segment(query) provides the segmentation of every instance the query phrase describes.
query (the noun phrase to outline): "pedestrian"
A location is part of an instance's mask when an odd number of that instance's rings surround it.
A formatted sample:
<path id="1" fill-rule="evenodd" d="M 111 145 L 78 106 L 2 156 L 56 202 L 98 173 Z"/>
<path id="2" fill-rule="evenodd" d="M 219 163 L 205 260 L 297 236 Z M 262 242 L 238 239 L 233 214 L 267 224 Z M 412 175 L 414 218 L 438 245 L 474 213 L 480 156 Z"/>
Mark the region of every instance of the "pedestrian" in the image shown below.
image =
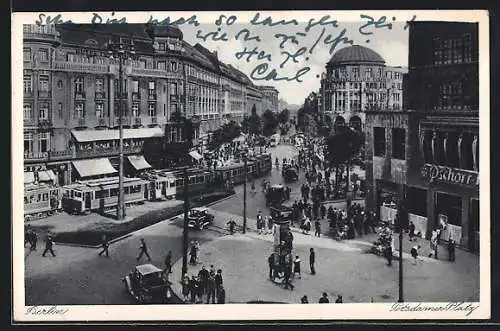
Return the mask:
<path id="1" fill-rule="evenodd" d="M 326 215 L 327 211 L 325 206 L 323 203 L 320 208 L 320 210 L 321 218 L 324 219 Z"/>
<path id="2" fill-rule="evenodd" d="M 197 253 L 196 250 L 196 246 L 193 241 L 191 244 L 190 253 L 189 251 L 190 257 L 190 262 L 188 262 L 192 265 L 196 265 L 196 257 Z"/>
<path id="3" fill-rule="evenodd" d="M 315 234 L 313 235 L 320 237 L 321 231 L 321 225 L 319 219 L 316 219 L 315 224 Z"/>
<path id="4" fill-rule="evenodd" d="M 312 275 L 315 275 L 316 273 L 314 263 L 315 265 L 315 252 L 313 248 L 310 248 L 309 265 L 310 263 L 310 271 Z"/>
<path id="5" fill-rule="evenodd" d="M 50 252 L 54 258 L 56 255 L 53 250 L 53 240 L 51 235 L 49 234 L 48 233 L 46 240 L 45 249 L 43 253 L 42 254 L 43 257 L 45 257 L 46 253 Z"/>
<path id="6" fill-rule="evenodd" d="M 310 303 L 308 302 L 308 298 L 305 294 L 302 298 L 301 296 L 301 304 L 306 304 Z"/>
<path id="7" fill-rule="evenodd" d="M 172 252 L 173 251 L 169 250 L 166 256 L 165 261 L 165 267 L 164 272 L 166 275 L 168 280 L 168 274 L 172 273 L 171 268 L 172 256 Z"/>
<path id="8" fill-rule="evenodd" d="M 392 266 L 393 250 L 392 243 L 392 239 L 391 242 L 387 245 L 386 250 L 387 265 L 390 266 Z"/>
<path id="9" fill-rule="evenodd" d="M 287 254 L 285 257 L 284 270 L 284 288 L 286 289 L 290 288 L 292 290 L 294 289 L 294 285 L 290 282 L 290 280 L 292 273 L 292 267 L 291 254 Z"/>
<path id="10" fill-rule="evenodd" d="M 335 303 L 343 303 L 342 295 L 338 295 L 336 300 Z"/>
<path id="11" fill-rule="evenodd" d="M 409 241 L 413 241 L 413 238 L 415 234 L 415 227 L 414 223 L 410 221 L 409 228 Z"/>
<path id="12" fill-rule="evenodd" d="M 26 247 L 26 244 L 29 243 L 30 243 L 30 246 L 33 246 L 31 245 L 32 233 L 32 229 L 30 224 L 28 224 L 25 231 L 24 240 L 24 247 Z"/>
<path id="13" fill-rule="evenodd" d="M 273 220 L 271 216 L 270 215 L 267 219 L 267 223 L 268 233 L 272 233 L 273 225 Z"/>
<path id="14" fill-rule="evenodd" d="M 103 235 L 102 238 L 102 246 L 101 244 L 102 249 L 100 253 L 97 255 L 101 256 L 105 253 L 107 258 L 108 256 L 109 258 L 109 252 L 108 250 L 109 246 L 109 242 L 106 235 Z"/>
<path id="15" fill-rule="evenodd" d="M 319 303 L 329 303 L 329 301 L 328 296 L 326 292 L 323 292 L 322 296 L 319 300 Z"/>
<path id="16" fill-rule="evenodd" d="M 206 303 L 209 304 L 211 300 L 212 305 L 216 303 L 216 287 L 215 276 L 215 272 L 211 271 L 207 280 L 207 296 Z"/>
<path id="17" fill-rule="evenodd" d="M 428 257 L 432 257 L 434 254 L 434 258 L 437 259 L 438 249 L 438 236 L 439 234 L 437 230 L 433 230 L 431 235 L 430 244 L 430 251 Z"/>
<path id="18" fill-rule="evenodd" d="M 196 265 L 199 261 L 200 251 L 200 245 L 198 241 L 195 241 L 195 263 Z"/>
<path id="19" fill-rule="evenodd" d="M 411 248 L 411 255 L 413 258 L 414 259 L 413 263 L 415 266 L 417 261 L 418 255 L 418 251 L 421 247 L 420 245 L 416 245 Z"/>
<path id="20" fill-rule="evenodd" d="M 297 255 L 294 261 L 293 277 L 295 277 L 295 274 L 298 274 L 299 278 L 298 276 L 299 280 L 301 278 L 301 274 L 300 265 L 301 261 L 298 255 Z"/>
<path id="21" fill-rule="evenodd" d="M 448 241 L 448 249 L 449 261 L 455 262 L 455 250 L 456 244 L 453 238 L 452 239 L 451 235 Z"/>
<path id="22" fill-rule="evenodd" d="M 217 296 L 219 291 L 221 287 L 222 289 L 223 283 L 222 270 L 220 269 L 218 269 L 216 274 L 215 277 L 215 281 Z"/>
<path id="23" fill-rule="evenodd" d="M 269 275 L 269 279 L 274 280 L 273 276 L 274 260 L 274 253 L 272 253 L 268 258 Z"/>
<path id="24" fill-rule="evenodd" d="M 190 283 L 189 276 L 186 274 L 185 273 L 182 279 L 182 293 L 184 301 L 187 301 L 189 293 L 190 293 Z"/>
<path id="25" fill-rule="evenodd" d="M 209 272 L 204 265 L 203 265 L 201 270 L 199 271 L 198 276 L 198 280 L 203 294 L 208 294 L 208 286 Z"/>
<path id="26" fill-rule="evenodd" d="M 261 210 L 258 211 L 257 220 L 257 229 L 259 234 L 262 234 L 262 222 L 263 218 Z"/>
<path id="27" fill-rule="evenodd" d="M 196 303 L 196 298 L 198 291 L 199 287 L 199 283 L 195 275 L 192 275 L 192 277 L 189 283 L 189 291 L 191 295 L 191 303 Z"/>
<path id="28" fill-rule="evenodd" d="M 36 231 L 32 230 L 30 236 L 30 251 L 36 251 L 37 249 L 38 235 Z"/>
<path id="29" fill-rule="evenodd" d="M 217 293 L 217 303 L 220 304 L 224 304 L 225 302 L 225 290 L 223 286 L 221 286 Z"/>
<path id="30" fill-rule="evenodd" d="M 146 256 L 148 259 L 148 261 L 151 261 L 151 258 L 148 252 L 147 246 L 145 241 L 142 237 L 140 240 L 140 247 L 139 245 L 140 252 L 137 258 L 137 261 L 139 261 L 143 255 L 147 255 Z"/>
<path id="31" fill-rule="evenodd" d="M 232 218 L 227 224 L 229 225 L 229 231 L 232 236 L 234 233 L 234 231 L 236 223 Z"/>

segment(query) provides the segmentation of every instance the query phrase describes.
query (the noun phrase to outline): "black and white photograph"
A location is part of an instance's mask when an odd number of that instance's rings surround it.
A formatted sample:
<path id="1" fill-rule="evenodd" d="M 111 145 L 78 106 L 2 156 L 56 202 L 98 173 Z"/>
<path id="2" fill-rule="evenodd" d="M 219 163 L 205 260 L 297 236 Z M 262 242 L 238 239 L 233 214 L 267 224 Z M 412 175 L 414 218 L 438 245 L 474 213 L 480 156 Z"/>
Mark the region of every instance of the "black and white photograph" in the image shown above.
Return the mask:
<path id="1" fill-rule="evenodd" d="M 484 319 L 490 315 L 489 272 L 489 69 L 487 12 L 479 11 L 389 11 L 314 11 L 191 12 L 13 13 L 13 212 L 14 316 L 21 321 L 114 320 L 172 320 L 251 319 L 365 318 L 382 319 L 429 318 Z M 309 310 L 286 304 L 314 304 Z"/>

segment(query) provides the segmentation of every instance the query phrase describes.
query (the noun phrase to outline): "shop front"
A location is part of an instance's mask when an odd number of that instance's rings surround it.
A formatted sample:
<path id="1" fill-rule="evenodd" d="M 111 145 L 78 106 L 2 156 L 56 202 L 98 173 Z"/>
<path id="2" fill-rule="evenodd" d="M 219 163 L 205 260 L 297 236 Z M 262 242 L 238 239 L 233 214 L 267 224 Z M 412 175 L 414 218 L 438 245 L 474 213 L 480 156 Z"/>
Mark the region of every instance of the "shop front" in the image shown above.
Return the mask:
<path id="1" fill-rule="evenodd" d="M 444 230 L 441 234 L 441 240 L 447 241 L 451 238 L 463 247 L 475 252 L 479 251 L 479 190 L 478 173 L 472 171 L 431 164 L 426 164 L 421 167 L 421 180 L 423 188 L 427 184 L 427 236 L 434 229 L 442 225 L 446 225 Z"/>

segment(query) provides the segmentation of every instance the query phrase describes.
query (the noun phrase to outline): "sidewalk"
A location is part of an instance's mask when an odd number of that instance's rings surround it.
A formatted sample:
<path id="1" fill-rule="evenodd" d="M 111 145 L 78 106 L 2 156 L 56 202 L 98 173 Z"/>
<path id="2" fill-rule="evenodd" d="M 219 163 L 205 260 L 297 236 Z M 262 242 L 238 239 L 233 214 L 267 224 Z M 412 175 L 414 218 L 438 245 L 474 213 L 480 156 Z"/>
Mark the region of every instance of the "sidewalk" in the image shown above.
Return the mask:
<path id="1" fill-rule="evenodd" d="M 252 229 L 245 234 L 228 235 L 202 245 L 200 251 L 200 263 L 196 266 L 188 266 L 188 275 L 197 275 L 203 264 L 209 269 L 213 263 L 215 269 L 222 268 L 227 303 L 244 303 L 255 300 L 278 302 L 299 303 L 301 295 L 307 295 L 310 302 L 317 302 L 323 291 L 327 292 L 332 302 L 338 294 L 342 294 L 345 302 L 396 302 L 398 294 L 398 261 L 394 261 L 392 267 L 387 267 L 385 259 L 363 251 L 371 244 L 362 240 L 355 240 L 338 242 L 330 238 L 324 237 L 319 238 L 294 231 L 294 255 L 301 257 L 302 279 L 294 279 L 295 291 L 286 290 L 268 279 L 267 257 L 273 250 L 272 235 L 259 235 Z M 404 254 L 405 301 L 479 301 L 479 268 L 478 257 L 468 253 L 457 251 L 457 262 L 453 263 L 424 257 L 418 261 L 417 265 L 413 265 L 409 254 Z M 181 294 L 180 278 L 182 263 L 181 259 L 173 265 L 173 274 L 174 292 Z M 317 274 L 312 276 L 309 272 L 308 259 L 310 247 L 315 248 Z M 251 225 L 253 220 L 248 220 Z"/>

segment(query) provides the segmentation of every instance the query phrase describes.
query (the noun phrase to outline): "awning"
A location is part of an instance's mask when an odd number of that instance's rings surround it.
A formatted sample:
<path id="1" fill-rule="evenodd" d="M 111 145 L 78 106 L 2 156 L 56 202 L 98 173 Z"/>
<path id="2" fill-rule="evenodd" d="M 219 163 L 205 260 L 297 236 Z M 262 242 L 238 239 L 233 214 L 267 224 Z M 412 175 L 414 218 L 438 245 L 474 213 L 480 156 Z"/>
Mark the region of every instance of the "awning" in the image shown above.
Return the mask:
<path id="1" fill-rule="evenodd" d="M 188 153 L 190 154 L 189 155 L 197 161 L 201 160 L 203 157 L 196 151 L 192 151 Z"/>
<path id="2" fill-rule="evenodd" d="M 79 174 L 81 178 L 101 175 L 113 174 L 117 174 L 117 171 L 111 164 L 108 158 L 102 158 L 100 159 L 93 159 L 73 161 L 72 162 L 75 168 Z"/>
<path id="3" fill-rule="evenodd" d="M 25 184 L 29 184 L 34 183 L 35 179 L 34 174 L 33 172 L 24 172 L 24 182 Z"/>
<path id="4" fill-rule="evenodd" d="M 135 156 L 129 156 L 127 157 L 132 166 L 138 171 L 140 170 L 149 169 L 153 167 L 146 161 L 142 155 L 136 156 L 138 155 L 133 155 Z"/>
<path id="5" fill-rule="evenodd" d="M 39 171 L 38 174 L 40 183 L 41 182 L 56 182 L 56 177 L 53 171 L 51 170 L 47 170 L 45 171 Z"/>
<path id="6" fill-rule="evenodd" d="M 76 140 L 76 141 L 81 142 L 102 141 L 115 140 L 119 140 L 119 130 L 113 130 L 71 130 L 72 134 Z M 164 137 L 164 129 L 157 127 L 151 128 L 123 129 L 123 139 L 140 139 L 158 137 Z"/>

